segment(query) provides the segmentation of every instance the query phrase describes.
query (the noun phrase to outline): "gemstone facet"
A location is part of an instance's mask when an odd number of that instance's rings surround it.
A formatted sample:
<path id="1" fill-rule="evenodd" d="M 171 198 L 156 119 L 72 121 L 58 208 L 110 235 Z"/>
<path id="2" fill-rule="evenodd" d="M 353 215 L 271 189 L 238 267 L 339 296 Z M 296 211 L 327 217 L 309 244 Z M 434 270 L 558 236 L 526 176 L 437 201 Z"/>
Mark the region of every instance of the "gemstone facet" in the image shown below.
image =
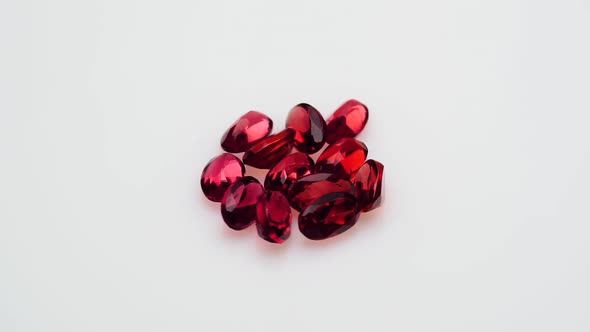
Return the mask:
<path id="1" fill-rule="evenodd" d="M 295 152 L 287 156 L 277 163 L 267 174 L 264 185 L 265 189 L 270 190 L 277 190 L 287 194 L 289 189 L 293 183 L 302 177 L 311 174 L 314 166 L 313 160 L 307 155 L 301 152 Z"/>
<path id="2" fill-rule="evenodd" d="M 236 157 L 228 153 L 224 153 L 210 160 L 208 164 L 203 169 L 200 182 L 202 190 L 206 197 L 210 200 L 216 202 L 220 202 L 222 199 L 225 192 L 230 185 L 244 176 L 245 168 L 242 162 Z"/>
<path id="3" fill-rule="evenodd" d="M 262 185 L 254 178 L 249 175 L 238 180 L 229 187 L 223 197 L 221 207 L 221 214 L 226 224 L 231 228 L 235 230 L 241 230 L 247 228 L 255 222 L 256 218 L 256 206 L 264 192 Z"/>
<path id="4" fill-rule="evenodd" d="M 266 191 L 261 197 L 257 205 L 256 226 L 258 234 L 261 238 L 269 242 L 276 243 L 282 243 L 289 237 L 291 224 L 291 209 L 285 196 L 280 191 Z"/>
<path id="5" fill-rule="evenodd" d="M 259 112 L 253 111 L 249 111 L 236 120 L 228 129 L 221 138 L 221 146 L 225 151 L 235 153 L 244 152 L 255 142 L 269 135 L 273 126 L 272 120 L 267 116 Z"/>
<path id="6" fill-rule="evenodd" d="M 288 194 L 288 199 L 291 205 L 295 210 L 300 211 L 304 210 L 309 204 L 320 197 L 333 192 L 345 192 L 349 194 L 354 194 L 354 186 L 350 181 L 333 174 L 327 173 L 318 173 L 302 177 L 296 182 L 292 186 Z"/>
<path id="7" fill-rule="evenodd" d="M 366 212 L 378 207 L 381 203 L 382 198 L 381 194 L 383 173 L 384 165 L 374 160 L 369 159 L 362 165 L 356 173 L 353 181 L 360 211 Z"/>
<path id="8" fill-rule="evenodd" d="M 246 164 L 256 168 L 268 169 L 273 167 L 276 163 L 286 156 L 290 152 L 295 134 L 293 130 L 288 128 L 276 134 L 264 138 L 251 146 L 243 155 L 243 162 Z"/>
<path id="9" fill-rule="evenodd" d="M 365 105 L 356 100 L 350 99 L 343 104 L 326 120 L 327 128 L 327 136 L 326 141 L 329 143 L 333 143 L 342 138 L 348 137 L 352 138 L 362 131 L 366 124 L 369 116 L 368 109 Z"/>
<path id="10" fill-rule="evenodd" d="M 326 139 L 326 124 L 321 114 L 312 106 L 305 103 L 301 103 L 292 108 L 288 115 L 286 122 L 286 127 L 291 128 L 295 130 L 294 147 L 298 150 L 305 153 L 312 154 L 320 150 L 324 144 Z"/>
<path id="11" fill-rule="evenodd" d="M 335 236 L 347 230 L 355 224 L 359 218 L 359 214 L 356 200 L 354 196 L 348 193 L 340 192 L 333 192 L 322 196 L 315 200 L 303 210 L 299 216 L 298 223 L 299 228 L 302 234 L 306 237 L 313 240 L 321 240 Z"/>
<path id="12" fill-rule="evenodd" d="M 368 150 L 365 144 L 353 138 L 344 138 L 339 140 L 325 149 L 318 158 L 315 167 L 316 172 L 320 172 L 333 173 L 346 178 L 350 178 L 352 174 L 360 168 L 364 162 L 367 156 Z"/>

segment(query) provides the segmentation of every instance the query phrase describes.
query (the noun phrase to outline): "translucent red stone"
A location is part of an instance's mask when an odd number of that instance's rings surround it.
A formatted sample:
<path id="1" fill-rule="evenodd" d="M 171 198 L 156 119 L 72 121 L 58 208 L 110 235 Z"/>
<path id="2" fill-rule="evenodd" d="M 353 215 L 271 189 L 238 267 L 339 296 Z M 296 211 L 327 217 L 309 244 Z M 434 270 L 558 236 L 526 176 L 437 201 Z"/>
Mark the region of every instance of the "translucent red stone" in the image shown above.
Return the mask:
<path id="1" fill-rule="evenodd" d="M 272 130 L 273 124 L 272 120 L 262 113 L 254 111 L 249 111 L 236 120 L 223 135 L 221 139 L 221 146 L 225 151 L 235 153 L 244 152 L 255 142 L 269 135 Z"/>
<path id="2" fill-rule="evenodd" d="M 353 138 L 344 138 L 327 147 L 317 159 L 315 168 L 316 172 L 333 173 L 346 178 L 350 178 L 352 174 L 360 168 L 364 162 L 367 156 L 368 150 L 365 144 Z"/>
<path id="3" fill-rule="evenodd" d="M 306 237 L 313 240 L 323 240 L 340 234 L 355 225 L 359 217 L 359 215 L 356 198 L 352 194 L 341 192 L 333 192 L 322 196 L 310 203 L 299 215 L 298 224 L 301 233 Z"/>
<path id="4" fill-rule="evenodd" d="M 354 137 L 362 131 L 366 124 L 369 116 L 368 109 L 365 105 L 356 100 L 350 99 L 343 104 L 326 120 L 327 128 L 327 136 L 326 141 L 329 143 L 333 143 L 342 138 L 350 137 L 349 138 Z"/>
<path id="5" fill-rule="evenodd" d="M 289 191 L 288 196 L 289 202 L 294 209 L 301 212 L 304 209 L 312 202 L 320 197 L 329 193 L 338 192 L 345 192 L 350 194 L 354 194 L 354 186 L 350 181 L 333 174 L 327 173 L 319 173 L 302 177 L 296 182 L 293 185 Z"/>
<path id="6" fill-rule="evenodd" d="M 220 202 L 222 199 L 225 192 L 230 185 L 244 176 L 245 168 L 242 162 L 236 157 L 228 153 L 224 153 L 210 160 L 208 164 L 203 169 L 200 182 L 202 190 L 206 197 L 210 200 L 216 202 Z"/>
<path id="7" fill-rule="evenodd" d="M 256 208 L 257 204 L 264 192 L 262 185 L 254 178 L 249 175 L 238 180 L 230 186 L 223 196 L 221 207 L 221 212 L 223 219 L 228 226 L 235 230 L 241 230 L 247 228 L 255 222 L 257 213 Z"/>
<path id="8" fill-rule="evenodd" d="M 310 154 L 314 153 L 320 150 L 324 144 L 326 139 L 326 124 L 321 114 L 312 106 L 305 103 L 301 103 L 292 108 L 287 116 L 286 127 L 295 130 L 294 147 L 299 151 Z"/>
<path id="9" fill-rule="evenodd" d="M 366 212 L 380 206 L 382 197 L 381 195 L 383 171 L 384 167 L 382 164 L 374 160 L 370 159 L 363 164 L 356 173 L 354 177 L 353 183 L 355 187 L 355 191 L 360 210 Z"/>
<path id="10" fill-rule="evenodd" d="M 276 190 L 287 194 L 289 189 L 295 181 L 304 176 L 311 174 L 314 166 L 314 162 L 307 154 L 300 152 L 296 152 L 286 156 L 273 167 L 269 171 L 265 179 L 264 187 L 268 190 Z"/>
<path id="11" fill-rule="evenodd" d="M 280 191 L 267 191 L 261 196 L 257 206 L 256 228 L 259 236 L 266 241 L 274 243 L 282 243 L 289 237 L 291 226 L 291 209 L 285 196 Z"/>
<path id="12" fill-rule="evenodd" d="M 246 164 L 256 168 L 268 169 L 272 167 L 289 153 L 292 147 L 295 132 L 291 129 L 286 129 L 278 133 L 267 137 L 254 144 L 247 150 L 243 156 L 243 162 Z"/>

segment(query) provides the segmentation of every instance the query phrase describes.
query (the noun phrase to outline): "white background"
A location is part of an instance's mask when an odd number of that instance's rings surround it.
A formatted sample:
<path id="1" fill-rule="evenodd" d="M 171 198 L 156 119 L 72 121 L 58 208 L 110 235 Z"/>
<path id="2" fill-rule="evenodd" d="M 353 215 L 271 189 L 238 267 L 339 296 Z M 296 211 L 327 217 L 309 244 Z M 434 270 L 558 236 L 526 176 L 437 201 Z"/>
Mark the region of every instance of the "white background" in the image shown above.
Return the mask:
<path id="1" fill-rule="evenodd" d="M 0 331 L 536 331 L 590 331 L 590 3 L 586 1 L 236 1 L 0 1 Z M 220 219 L 219 206 L 204 199 L 198 183 L 202 167 L 220 151 L 219 138 L 231 122 L 251 108 L 267 113 L 281 129 L 289 109 L 298 102 L 309 102 L 327 116 L 347 98 L 358 98 L 370 107 L 370 121 L 360 137 L 369 147 L 369 156 L 386 164 L 386 201 L 381 209 L 362 216 L 358 225 L 338 238 L 322 242 L 306 241 L 295 228 L 289 242 L 277 247 L 258 240 L 254 227 L 240 233 L 229 231 Z"/>

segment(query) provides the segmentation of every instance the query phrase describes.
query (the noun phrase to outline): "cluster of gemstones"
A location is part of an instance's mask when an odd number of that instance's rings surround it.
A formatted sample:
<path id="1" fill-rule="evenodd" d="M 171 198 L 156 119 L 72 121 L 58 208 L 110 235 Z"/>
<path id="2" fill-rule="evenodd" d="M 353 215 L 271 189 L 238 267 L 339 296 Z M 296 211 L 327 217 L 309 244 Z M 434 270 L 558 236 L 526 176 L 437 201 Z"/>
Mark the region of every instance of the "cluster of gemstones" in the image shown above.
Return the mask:
<path id="1" fill-rule="evenodd" d="M 342 105 L 325 121 L 321 114 L 311 105 L 303 103 L 297 105 L 288 112 L 285 129 L 271 136 L 273 121 L 267 116 L 253 110 L 239 117 L 222 136 L 221 146 L 226 152 L 210 160 L 203 170 L 201 178 L 201 186 L 204 194 L 210 201 L 221 202 L 221 213 L 224 221 L 231 229 L 242 230 L 255 224 L 260 237 L 269 242 L 282 243 L 290 236 L 292 208 L 299 212 L 298 225 L 302 235 L 313 240 L 321 240 L 340 234 L 355 225 L 361 213 L 369 211 L 380 205 L 383 170 L 383 164 L 371 159 L 366 160 L 368 152 L 367 145 L 353 138 L 366 126 L 368 118 L 368 107 L 355 100 L 349 100 Z M 245 175 L 245 164 L 259 169 L 269 169 L 263 185 L 254 177 Z M 314 162 L 310 155 L 320 151 L 325 143 L 329 144 Z M 241 161 L 234 153 L 243 153 Z M 290 153 L 293 147 L 298 152 Z"/>

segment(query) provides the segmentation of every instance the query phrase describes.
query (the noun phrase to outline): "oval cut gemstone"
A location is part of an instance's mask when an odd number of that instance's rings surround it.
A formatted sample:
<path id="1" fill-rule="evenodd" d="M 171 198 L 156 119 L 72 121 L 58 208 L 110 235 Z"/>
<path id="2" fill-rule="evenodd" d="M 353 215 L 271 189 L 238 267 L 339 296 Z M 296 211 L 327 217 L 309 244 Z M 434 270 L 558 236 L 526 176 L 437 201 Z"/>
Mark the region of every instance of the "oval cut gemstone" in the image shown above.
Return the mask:
<path id="1" fill-rule="evenodd" d="M 286 156 L 290 151 L 292 146 L 294 135 L 294 131 L 291 129 L 286 129 L 278 133 L 264 138 L 253 145 L 247 150 L 243 156 L 243 162 L 246 164 L 256 168 L 268 169 L 273 167 L 276 163 Z"/>
<path id="2" fill-rule="evenodd" d="M 288 115 L 286 122 L 286 127 L 295 130 L 294 145 L 295 148 L 300 151 L 308 154 L 312 154 L 320 150 L 324 144 L 326 139 L 326 124 L 321 114 L 312 106 L 305 103 L 301 103 L 292 108 Z"/>
<path id="3" fill-rule="evenodd" d="M 285 196 L 280 191 L 266 191 L 261 197 L 257 205 L 257 209 L 256 226 L 258 234 L 261 238 L 269 242 L 276 243 L 282 243 L 289 237 L 291 224 L 291 209 Z"/>
<path id="4" fill-rule="evenodd" d="M 378 207 L 381 203 L 382 198 L 381 194 L 383 171 L 384 167 L 380 162 L 370 159 L 363 164 L 356 173 L 353 181 L 360 211 L 366 212 Z"/>
<path id="5" fill-rule="evenodd" d="M 306 154 L 301 152 L 295 152 L 295 153 L 288 155 L 276 164 L 268 173 L 265 179 L 264 187 L 268 190 L 276 190 L 287 194 L 289 189 L 293 183 L 302 177 L 311 174 L 314 164 L 313 160 Z"/>
<path id="6" fill-rule="evenodd" d="M 316 172 L 333 173 L 345 178 L 350 178 L 352 174 L 360 168 L 364 162 L 367 156 L 368 150 L 365 144 L 353 138 L 344 138 L 327 147 L 317 159 L 315 168 Z"/>
<path id="7" fill-rule="evenodd" d="M 221 146 L 225 151 L 235 153 L 244 152 L 255 142 L 269 135 L 272 130 L 273 124 L 272 120 L 268 116 L 256 111 L 249 111 L 236 120 L 223 135 L 221 139 Z"/>
<path id="8" fill-rule="evenodd" d="M 262 185 L 254 178 L 249 175 L 238 180 L 229 187 L 223 197 L 221 207 L 221 212 L 223 219 L 228 226 L 235 230 L 242 230 L 248 227 L 254 223 L 256 219 L 256 206 L 264 192 Z"/>
<path id="9" fill-rule="evenodd" d="M 222 199 L 225 192 L 230 185 L 244 176 L 245 168 L 242 162 L 232 154 L 224 153 L 210 160 L 208 164 L 203 169 L 200 182 L 202 190 L 206 197 L 210 200 L 216 202 L 220 202 Z"/>
<path id="10" fill-rule="evenodd" d="M 320 197 L 307 206 L 299 216 L 298 223 L 299 228 L 302 234 L 306 237 L 313 240 L 323 240 L 338 235 L 352 227 L 358 221 L 359 215 L 356 199 L 352 194 L 341 192 L 333 192 Z"/>
<path id="11" fill-rule="evenodd" d="M 293 185 L 289 191 L 288 198 L 291 205 L 295 210 L 300 211 L 304 209 L 313 201 L 324 195 L 334 192 L 345 192 L 349 194 L 354 194 L 354 186 L 350 181 L 333 174 L 327 173 L 318 173 L 302 177 L 296 182 Z"/>
<path id="12" fill-rule="evenodd" d="M 369 114 L 368 109 L 365 105 L 356 100 L 352 99 L 347 101 L 343 104 L 330 116 L 326 122 L 327 126 L 327 136 L 326 141 L 329 143 L 333 143 L 342 138 L 350 137 L 351 138 L 360 133 L 367 123 Z"/>

